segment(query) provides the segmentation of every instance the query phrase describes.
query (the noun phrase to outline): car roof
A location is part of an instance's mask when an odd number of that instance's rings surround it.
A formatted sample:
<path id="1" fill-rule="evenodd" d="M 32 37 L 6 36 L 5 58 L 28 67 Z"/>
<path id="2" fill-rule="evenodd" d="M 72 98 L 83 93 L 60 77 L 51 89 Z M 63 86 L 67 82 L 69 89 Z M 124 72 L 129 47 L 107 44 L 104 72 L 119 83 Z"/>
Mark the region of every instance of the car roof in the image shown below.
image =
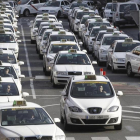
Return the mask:
<path id="1" fill-rule="evenodd" d="M 6 83 L 6 82 L 11 83 L 15 83 L 14 79 L 11 77 L 1 77 L 1 81 L 0 82 L 3 83 L 3 82 Z"/>
<path id="2" fill-rule="evenodd" d="M 73 36 L 75 35 L 71 32 L 69 32 L 65 31 L 65 34 L 57 34 L 60 32 L 58 31 L 56 32 L 52 32 L 51 35 L 74 35 Z"/>
<path id="3" fill-rule="evenodd" d="M 86 81 L 99 81 L 110 82 L 110 80 L 105 76 L 96 75 L 96 80 L 85 80 L 85 76 L 75 76 L 72 78 L 72 82 Z"/>
<path id="4" fill-rule="evenodd" d="M 19 106 L 21 107 L 17 106 L 13 106 L 13 102 L 7 102 L 5 103 L 0 103 L 0 109 L 4 109 L 8 108 L 6 109 L 11 108 L 32 108 L 30 107 L 35 108 L 35 107 L 38 108 L 43 108 L 41 106 L 35 103 L 30 102 L 26 102 L 27 106 Z"/>
<path id="5" fill-rule="evenodd" d="M 59 51 L 59 54 L 69 54 L 69 51 Z M 77 51 L 77 53 L 70 53 L 73 54 L 87 54 L 85 52 L 81 51 Z"/>
<path id="6" fill-rule="evenodd" d="M 53 41 L 49 44 L 63 44 L 72 45 L 76 45 L 78 43 L 71 41 L 62 42 L 60 41 Z"/>
<path id="7" fill-rule="evenodd" d="M 109 37 L 114 36 L 115 36 L 117 35 L 109 34 L 104 34 L 104 38 L 105 37 L 111 36 Z M 129 37 L 127 36 L 129 35 L 125 34 L 118 33 L 118 35 L 123 37 L 124 36 Z"/>

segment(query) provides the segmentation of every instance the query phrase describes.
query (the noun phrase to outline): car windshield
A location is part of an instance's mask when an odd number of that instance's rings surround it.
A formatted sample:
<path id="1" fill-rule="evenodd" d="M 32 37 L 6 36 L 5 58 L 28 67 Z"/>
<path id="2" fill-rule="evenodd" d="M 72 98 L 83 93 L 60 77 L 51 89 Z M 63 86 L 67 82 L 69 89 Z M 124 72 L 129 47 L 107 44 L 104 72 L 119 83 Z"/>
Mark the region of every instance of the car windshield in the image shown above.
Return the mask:
<path id="1" fill-rule="evenodd" d="M 112 34 L 108 32 L 102 32 L 101 34 L 100 32 L 97 38 L 97 41 L 101 41 L 102 38 L 104 34 Z"/>
<path id="2" fill-rule="evenodd" d="M 15 43 L 16 42 L 12 34 L 0 34 L 0 43 Z"/>
<path id="3" fill-rule="evenodd" d="M 14 67 L 6 66 L 0 66 L 0 76 L 3 77 L 14 77 L 12 78 L 17 79 L 17 76 L 14 69 L 12 68 Z"/>
<path id="4" fill-rule="evenodd" d="M 50 48 L 49 53 L 58 53 L 60 51 L 68 51 L 70 49 L 75 49 L 79 51 L 78 46 L 77 45 L 65 44 L 53 44 Z"/>
<path id="5" fill-rule="evenodd" d="M 19 93 L 15 83 L 3 82 L 1 82 L 0 85 L 0 96 L 19 96 Z"/>
<path id="6" fill-rule="evenodd" d="M 114 95 L 113 91 L 109 82 L 104 82 L 88 81 L 81 81 L 77 82 L 73 82 L 72 84 L 71 91 L 71 96 L 74 98 L 90 98 L 88 99 L 93 98 L 109 98 L 114 96 Z"/>
<path id="7" fill-rule="evenodd" d="M 77 19 L 81 19 L 83 16 L 84 15 L 88 15 L 93 13 L 94 15 L 94 12 L 78 12 L 76 16 Z"/>
<path id="8" fill-rule="evenodd" d="M 51 32 L 45 32 L 44 37 L 43 35 L 43 40 L 46 40 L 49 36 Z"/>
<path id="9" fill-rule="evenodd" d="M 31 108 L 27 107 L 27 108 L 20 107 L 20 108 L 4 109 L 2 109 L 2 118 L 1 125 L 4 126 L 12 126 L 29 125 L 34 125 L 49 124 L 53 124 L 53 123 L 51 119 L 45 111 L 41 108 L 35 108 L 29 107 Z"/>
<path id="10" fill-rule="evenodd" d="M 50 1 L 46 2 L 47 3 L 43 6 L 47 7 L 45 6 L 50 7 L 59 7 L 60 5 L 60 1 Z"/>
<path id="11" fill-rule="evenodd" d="M 93 27 L 98 26 L 106 25 L 107 27 L 111 27 L 110 23 L 98 22 L 92 22 L 94 23 L 89 23 L 88 30 L 91 31 Z"/>
<path id="12" fill-rule="evenodd" d="M 91 33 L 90 31 L 90 36 L 93 37 L 95 37 L 100 30 L 103 30 L 99 28 L 94 28 L 96 29 L 92 29 Z"/>
<path id="13" fill-rule="evenodd" d="M 128 37 L 118 37 L 120 36 L 115 37 L 111 36 L 106 36 L 108 37 L 104 37 L 102 45 L 108 45 L 112 44 L 115 40 L 126 40 L 124 39 Z"/>
<path id="14" fill-rule="evenodd" d="M 90 61 L 87 56 L 86 54 L 75 54 L 70 53 L 66 54 L 60 54 L 58 57 L 56 64 L 61 65 L 65 64 L 70 65 L 91 65 Z"/>
<path id="15" fill-rule="evenodd" d="M 72 3 L 70 9 L 74 9 L 72 8 L 83 6 L 83 7 L 87 7 L 89 6 L 85 3 Z"/>
<path id="16" fill-rule="evenodd" d="M 0 54 L 0 59 L 3 63 L 7 63 L 16 64 L 16 59 L 14 55 L 12 54 Z"/>
<path id="17" fill-rule="evenodd" d="M 4 25 L 4 28 L 10 28 L 14 34 L 14 30 L 12 26 L 10 25 Z"/>
<path id="18" fill-rule="evenodd" d="M 112 7 L 112 4 L 107 4 L 106 9 L 110 9 L 111 11 Z"/>
<path id="19" fill-rule="evenodd" d="M 76 39 L 75 36 L 71 35 L 51 35 L 50 38 L 50 42 L 53 41 L 59 41 L 63 39 L 66 39 L 68 41 L 75 41 L 76 43 Z"/>
<path id="20" fill-rule="evenodd" d="M 120 12 L 126 12 L 126 13 L 132 10 L 137 10 L 136 5 L 137 4 L 123 4 L 121 5 L 120 6 Z"/>
<path id="21" fill-rule="evenodd" d="M 85 17 L 81 19 L 81 24 L 85 24 L 88 18 L 89 19 L 97 19 L 101 17 Z"/>
<path id="22" fill-rule="evenodd" d="M 136 47 L 140 45 L 140 43 L 134 43 L 136 42 L 131 43 L 123 42 L 124 43 L 120 42 L 122 43 L 117 43 L 116 47 L 115 48 L 115 52 L 130 52 L 131 51 Z"/>

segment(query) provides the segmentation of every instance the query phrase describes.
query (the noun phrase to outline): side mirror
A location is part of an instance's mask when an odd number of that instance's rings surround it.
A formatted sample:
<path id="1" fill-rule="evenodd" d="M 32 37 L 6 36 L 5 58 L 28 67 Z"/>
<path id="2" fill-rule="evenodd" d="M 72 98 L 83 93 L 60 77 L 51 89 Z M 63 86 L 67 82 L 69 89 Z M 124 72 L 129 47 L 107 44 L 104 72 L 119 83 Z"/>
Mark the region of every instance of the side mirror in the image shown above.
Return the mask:
<path id="1" fill-rule="evenodd" d="M 79 45 L 83 45 L 83 43 L 81 42 L 79 42 Z"/>
<path id="2" fill-rule="evenodd" d="M 117 96 L 122 96 L 123 94 L 123 92 L 122 91 L 118 91 L 117 94 Z"/>
<path id="3" fill-rule="evenodd" d="M 20 34 L 20 32 L 18 31 L 15 33 Z"/>
<path id="4" fill-rule="evenodd" d="M 54 60 L 52 60 L 51 59 L 50 64 L 54 64 Z"/>
<path id="5" fill-rule="evenodd" d="M 54 122 L 57 123 L 61 122 L 60 121 L 60 119 L 58 118 L 54 118 Z"/>
<path id="6" fill-rule="evenodd" d="M 18 63 L 19 67 L 20 65 L 24 65 L 24 62 L 23 61 L 19 61 Z"/>
<path id="7" fill-rule="evenodd" d="M 97 64 L 97 62 L 96 61 L 92 61 L 92 64 Z"/>
<path id="8" fill-rule="evenodd" d="M 25 75 L 19 75 L 19 78 L 25 78 Z"/>
<path id="9" fill-rule="evenodd" d="M 23 98 L 29 96 L 29 93 L 25 92 L 23 92 L 22 95 Z"/>
<path id="10" fill-rule="evenodd" d="M 64 91 L 62 91 L 61 94 L 61 96 L 66 96 L 66 92 Z"/>
<path id="11" fill-rule="evenodd" d="M 87 50 L 81 50 L 86 53 L 87 53 Z"/>
<path id="12" fill-rule="evenodd" d="M 17 40 L 18 44 L 19 43 L 23 42 L 21 40 Z"/>
<path id="13" fill-rule="evenodd" d="M 62 21 L 59 21 L 59 23 L 62 23 Z"/>

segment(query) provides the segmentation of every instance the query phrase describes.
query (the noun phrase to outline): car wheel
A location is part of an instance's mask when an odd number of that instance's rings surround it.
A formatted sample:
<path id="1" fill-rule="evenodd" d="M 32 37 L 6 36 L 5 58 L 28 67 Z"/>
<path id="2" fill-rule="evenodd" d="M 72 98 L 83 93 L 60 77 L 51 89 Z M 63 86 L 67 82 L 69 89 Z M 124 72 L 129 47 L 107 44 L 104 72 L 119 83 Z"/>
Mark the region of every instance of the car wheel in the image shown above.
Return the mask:
<path id="1" fill-rule="evenodd" d="M 34 44 L 34 40 L 31 39 L 31 44 Z"/>
<path id="2" fill-rule="evenodd" d="M 121 122 L 119 125 L 114 125 L 115 130 L 121 130 L 122 128 L 122 119 Z"/>
<path id="3" fill-rule="evenodd" d="M 127 73 L 128 77 L 133 77 L 134 75 L 133 71 L 132 73 L 132 68 L 130 62 L 127 66 Z"/>
<path id="4" fill-rule="evenodd" d="M 52 79 L 52 83 L 53 87 L 57 87 L 57 86 L 54 81 L 53 76 Z"/>
<path id="5" fill-rule="evenodd" d="M 114 68 L 113 62 L 112 61 L 111 69 L 112 73 L 115 73 L 116 71 Z"/>
<path id="6" fill-rule="evenodd" d="M 67 123 L 66 115 L 64 113 L 64 130 L 66 130 L 66 131 L 70 129 L 70 127 Z"/>
<path id="7" fill-rule="evenodd" d="M 106 67 L 109 71 L 110 68 L 108 60 L 106 63 Z"/>
<path id="8" fill-rule="evenodd" d="M 61 15 L 61 11 L 58 11 L 57 16 L 58 19 Z"/>
<path id="9" fill-rule="evenodd" d="M 98 55 L 97 62 L 98 66 L 101 66 L 101 63 L 99 59 L 99 57 Z"/>
<path id="10" fill-rule="evenodd" d="M 47 76 L 51 75 L 50 74 L 49 70 L 48 72 L 45 66 L 45 75 Z"/>
<path id="11" fill-rule="evenodd" d="M 63 125 L 64 123 L 64 119 L 62 115 L 62 112 L 60 111 L 61 112 L 60 115 L 60 120 Z"/>
<path id="12" fill-rule="evenodd" d="M 30 11 L 27 9 L 25 10 L 24 11 L 24 16 L 27 17 L 30 15 Z"/>
<path id="13" fill-rule="evenodd" d="M 43 55 L 39 54 L 39 58 L 42 60 L 43 59 Z"/>

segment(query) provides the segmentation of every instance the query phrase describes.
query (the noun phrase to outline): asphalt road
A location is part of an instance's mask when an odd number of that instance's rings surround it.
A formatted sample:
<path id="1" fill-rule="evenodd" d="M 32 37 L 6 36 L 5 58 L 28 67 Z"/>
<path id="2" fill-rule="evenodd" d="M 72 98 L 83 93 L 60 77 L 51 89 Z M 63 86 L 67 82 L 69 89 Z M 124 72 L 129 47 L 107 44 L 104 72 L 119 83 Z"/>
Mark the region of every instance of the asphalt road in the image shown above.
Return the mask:
<path id="1" fill-rule="evenodd" d="M 119 131 L 114 130 L 113 127 L 79 127 L 75 127 L 70 131 L 65 132 L 68 140 L 140 140 L 140 76 L 136 76 L 132 78 L 127 77 L 126 72 L 124 71 L 113 73 L 105 68 L 105 66 L 99 67 L 98 65 L 94 65 L 95 70 L 98 75 L 100 68 L 104 68 L 109 78 L 114 86 L 116 91 L 121 90 L 124 92 L 124 96 L 120 97 L 120 100 L 123 107 L 123 130 Z M 53 88 L 50 82 L 50 76 L 46 77 L 43 72 L 42 64 L 42 60 L 40 60 L 35 48 L 35 44 L 30 44 L 30 34 L 29 21 L 35 18 L 32 16 L 27 18 L 23 17 L 20 18 L 18 23 L 19 27 L 19 31 L 21 32 L 21 37 L 22 43 L 20 43 L 20 47 L 19 58 L 20 60 L 25 62 L 25 65 L 21 67 L 22 72 L 27 78 L 22 79 L 23 91 L 30 93 L 30 97 L 25 98 L 29 101 L 34 102 L 40 105 L 45 108 L 52 118 L 60 118 L 60 108 L 59 104 L 60 98 L 60 93 L 64 87 L 62 86 L 57 88 Z M 138 27 L 122 27 L 121 30 L 122 30 L 134 39 L 137 39 Z M 62 18 L 64 28 L 69 30 L 69 24 L 67 19 Z M 63 129 L 63 125 L 59 123 L 57 125 Z M 94 59 L 89 55 L 92 60 Z"/>

